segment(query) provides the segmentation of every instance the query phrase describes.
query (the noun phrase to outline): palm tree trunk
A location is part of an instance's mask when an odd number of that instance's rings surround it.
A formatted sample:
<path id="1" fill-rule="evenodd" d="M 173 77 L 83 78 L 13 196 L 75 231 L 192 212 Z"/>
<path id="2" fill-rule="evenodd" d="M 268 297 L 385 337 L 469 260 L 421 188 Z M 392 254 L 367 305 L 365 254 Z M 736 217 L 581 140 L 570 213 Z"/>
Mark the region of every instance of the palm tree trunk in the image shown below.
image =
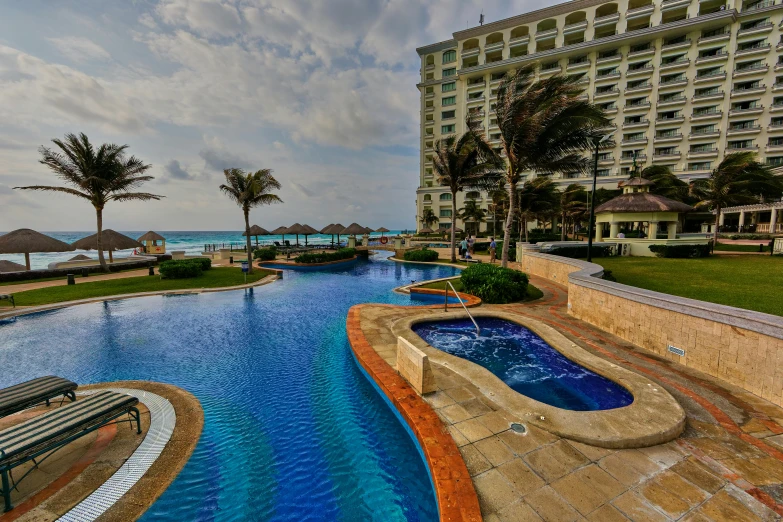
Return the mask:
<path id="1" fill-rule="evenodd" d="M 252 246 L 250 233 L 249 216 L 249 208 L 244 208 L 243 210 L 244 214 L 246 233 L 247 259 L 248 265 L 248 273 L 252 273 Z"/>
<path id="2" fill-rule="evenodd" d="M 515 201 L 516 189 L 515 185 L 511 183 L 508 190 L 509 202 L 509 209 L 508 214 L 504 228 L 504 241 L 502 251 L 501 266 L 505 268 L 508 266 L 509 256 L 509 249 L 511 237 L 511 229 L 513 225 L 513 219 L 515 208 Z"/>
<path id="3" fill-rule="evenodd" d="M 526 214 L 523 220 L 524 232 L 525 242 L 529 244 L 529 238 L 528 223 L 527 216 Z"/>
<path id="4" fill-rule="evenodd" d="M 564 211 L 561 216 L 561 241 L 565 241 L 566 237 L 566 215 Z"/>
<path id="5" fill-rule="evenodd" d="M 102 227 L 102 208 L 96 208 L 97 226 L 97 242 L 98 258 L 101 269 L 105 272 L 110 272 L 109 268 L 105 260 L 103 252 Z"/>
<path id="6" fill-rule="evenodd" d="M 456 225 L 456 191 L 452 191 L 452 205 L 451 228 L 451 237 L 450 241 L 451 257 L 451 262 L 454 263 L 457 261 L 455 247 L 456 249 L 456 235 L 455 231 Z"/>
<path id="7" fill-rule="evenodd" d="M 716 208 L 716 215 L 714 229 L 713 248 L 717 245 L 718 241 L 719 232 L 719 228 L 721 208 L 719 204 Z"/>

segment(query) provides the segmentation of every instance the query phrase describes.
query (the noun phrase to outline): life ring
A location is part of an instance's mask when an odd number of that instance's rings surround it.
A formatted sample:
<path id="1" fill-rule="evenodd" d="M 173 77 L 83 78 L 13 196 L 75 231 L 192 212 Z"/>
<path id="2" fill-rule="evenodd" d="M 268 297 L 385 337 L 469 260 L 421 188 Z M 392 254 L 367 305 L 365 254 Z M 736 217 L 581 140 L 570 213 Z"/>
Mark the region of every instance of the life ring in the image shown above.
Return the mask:
<path id="1" fill-rule="evenodd" d="M 134 249 L 133 254 L 134 256 L 138 254 L 137 253 L 136 249 Z"/>
<path id="2" fill-rule="evenodd" d="M 388 241 L 388 238 L 384 236 L 383 235 L 380 239 L 380 243 L 386 245 Z"/>

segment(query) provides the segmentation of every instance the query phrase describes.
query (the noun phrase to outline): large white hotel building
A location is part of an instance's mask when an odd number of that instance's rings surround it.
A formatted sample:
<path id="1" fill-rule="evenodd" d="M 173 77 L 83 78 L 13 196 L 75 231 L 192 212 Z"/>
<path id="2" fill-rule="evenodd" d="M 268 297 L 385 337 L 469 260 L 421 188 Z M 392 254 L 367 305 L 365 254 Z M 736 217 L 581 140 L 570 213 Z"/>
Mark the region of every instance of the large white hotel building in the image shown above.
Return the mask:
<path id="1" fill-rule="evenodd" d="M 534 64 L 539 77 L 560 73 L 581 77 L 588 98 L 603 107 L 613 122 L 610 130 L 617 146 L 599 151 L 598 186 L 615 189 L 619 181 L 629 176 L 635 156 L 639 167 L 652 164 L 669 165 L 683 180 L 707 175 L 725 154 L 736 151 L 755 151 L 763 162 L 783 167 L 783 0 L 744 1 L 738 0 L 577 0 L 453 33 L 453 39 L 417 48 L 421 61 L 421 134 L 420 183 L 417 192 L 417 224 L 425 208 L 432 209 L 445 227 L 451 224 L 451 196 L 433 175 L 431 159 L 435 143 L 445 135 L 464 132 L 467 112 L 481 116 L 490 142 L 499 145 L 499 134 L 493 112 L 496 90 L 504 75 L 523 65 Z M 554 176 L 557 183 L 591 183 L 591 174 L 568 173 Z M 457 208 L 463 207 L 465 198 L 473 199 L 486 210 L 489 202 L 485 194 L 470 192 L 458 194 Z"/>

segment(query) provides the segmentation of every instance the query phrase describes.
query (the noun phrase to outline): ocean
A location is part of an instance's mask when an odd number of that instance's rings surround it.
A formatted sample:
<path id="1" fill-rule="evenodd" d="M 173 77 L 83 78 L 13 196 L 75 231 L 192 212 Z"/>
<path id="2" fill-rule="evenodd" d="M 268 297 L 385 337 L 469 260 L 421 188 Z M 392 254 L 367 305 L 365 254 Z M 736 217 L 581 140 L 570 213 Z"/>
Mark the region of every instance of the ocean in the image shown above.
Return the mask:
<path id="1" fill-rule="evenodd" d="M 184 251 L 189 255 L 198 255 L 203 251 L 206 245 L 215 245 L 219 248 L 223 247 L 227 248 L 231 245 L 240 248 L 245 244 L 245 239 L 242 235 L 242 231 L 155 231 L 166 238 L 166 251 Z M 97 259 L 97 252 L 91 251 L 76 250 L 76 251 L 57 253 L 34 253 L 30 256 L 32 269 L 46 269 L 49 263 L 65 261 L 76 255 L 81 254 Z M 84 231 L 80 232 L 41 232 L 67 243 L 72 243 L 84 237 L 94 234 L 96 231 Z M 332 240 L 332 236 L 319 234 L 308 236 L 307 244 L 329 244 Z M 0 254 L 0 260 L 7 260 L 24 265 L 24 254 Z M 274 240 L 282 242 L 282 237 L 278 235 L 258 237 L 259 245 L 271 244 Z M 134 239 L 143 235 L 147 231 L 117 231 Z M 113 252 L 113 257 L 125 257 L 133 253 L 133 249 Z M 383 235 L 389 236 L 395 236 L 403 231 L 397 230 Z M 294 242 L 296 237 L 292 235 L 286 235 L 285 239 Z M 374 233 L 370 235 L 372 239 L 381 237 L 381 233 Z M 299 236 L 299 241 L 303 246 L 305 242 L 304 236 Z M 343 243 L 347 240 L 347 236 L 339 237 Z M 251 238 L 254 246 L 257 239 Z"/>

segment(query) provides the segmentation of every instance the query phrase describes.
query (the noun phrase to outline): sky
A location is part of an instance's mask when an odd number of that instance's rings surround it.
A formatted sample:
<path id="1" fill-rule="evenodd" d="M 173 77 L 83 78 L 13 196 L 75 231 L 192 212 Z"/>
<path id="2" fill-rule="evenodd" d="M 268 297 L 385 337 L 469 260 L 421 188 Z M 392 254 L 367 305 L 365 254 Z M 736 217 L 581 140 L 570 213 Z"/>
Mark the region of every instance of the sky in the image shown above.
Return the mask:
<path id="1" fill-rule="evenodd" d="M 84 132 L 93 143 L 128 144 L 128 152 L 153 166 L 148 172 L 156 178 L 143 189 L 166 197 L 160 201 L 112 203 L 104 211 L 104 227 L 122 230 L 236 230 L 244 227 L 241 210 L 218 191 L 224 168 L 271 169 L 282 186 L 279 194 L 285 203 L 252 210 L 251 221 L 269 229 L 300 222 L 319 228 L 333 222 L 395 229 L 415 227 L 415 197 L 419 168 L 419 63 L 415 48 L 451 38 L 452 32 L 477 25 L 481 11 L 490 22 L 544 6 L 542 1 L 284 0 L 0 0 L 0 232 L 29 227 L 41 231 L 87 231 L 95 228 L 95 212 L 87 201 L 64 194 L 16 191 L 13 186 L 61 183 L 39 160 L 38 149 L 67 134 Z"/>

